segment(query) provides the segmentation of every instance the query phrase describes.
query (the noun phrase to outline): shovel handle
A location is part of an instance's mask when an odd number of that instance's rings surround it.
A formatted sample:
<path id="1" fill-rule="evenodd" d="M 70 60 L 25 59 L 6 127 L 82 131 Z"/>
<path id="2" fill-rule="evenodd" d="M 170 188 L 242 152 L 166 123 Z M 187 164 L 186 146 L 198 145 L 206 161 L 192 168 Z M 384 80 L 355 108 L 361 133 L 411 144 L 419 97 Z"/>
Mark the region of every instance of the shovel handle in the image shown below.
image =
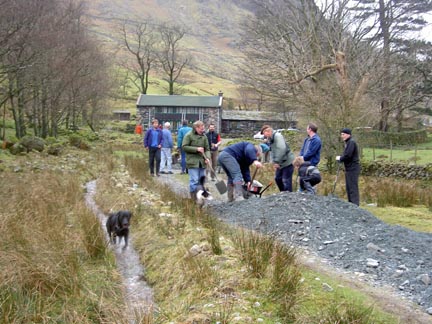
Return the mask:
<path id="1" fill-rule="evenodd" d="M 253 184 L 253 182 L 257 173 L 258 169 L 259 168 L 255 168 L 254 172 L 251 179 L 250 184 L 247 189 L 249 191 L 250 188 Z"/>
<path id="2" fill-rule="evenodd" d="M 217 182 L 218 181 L 219 181 L 215 171 L 214 170 L 211 164 L 211 162 L 210 160 L 210 164 L 208 164 L 206 165 L 214 175 Z M 203 158 L 207 160 L 208 159 L 202 151 L 201 153 L 203 157 Z"/>

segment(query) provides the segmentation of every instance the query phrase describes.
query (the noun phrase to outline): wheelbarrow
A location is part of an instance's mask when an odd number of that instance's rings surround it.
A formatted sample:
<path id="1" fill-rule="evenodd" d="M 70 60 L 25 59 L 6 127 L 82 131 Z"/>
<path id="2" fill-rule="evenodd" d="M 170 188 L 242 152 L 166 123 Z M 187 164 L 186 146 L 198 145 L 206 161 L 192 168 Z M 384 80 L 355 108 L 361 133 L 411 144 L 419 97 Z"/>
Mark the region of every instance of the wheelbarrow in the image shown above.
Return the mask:
<path id="1" fill-rule="evenodd" d="M 272 182 L 271 182 L 266 186 L 264 187 L 259 181 L 255 180 L 253 180 L 252 183 L 247 191 L 248 191 L 249 194 L 254 195 L 257 197 L 261 198 L 262 194 L 274 183 Z"/>

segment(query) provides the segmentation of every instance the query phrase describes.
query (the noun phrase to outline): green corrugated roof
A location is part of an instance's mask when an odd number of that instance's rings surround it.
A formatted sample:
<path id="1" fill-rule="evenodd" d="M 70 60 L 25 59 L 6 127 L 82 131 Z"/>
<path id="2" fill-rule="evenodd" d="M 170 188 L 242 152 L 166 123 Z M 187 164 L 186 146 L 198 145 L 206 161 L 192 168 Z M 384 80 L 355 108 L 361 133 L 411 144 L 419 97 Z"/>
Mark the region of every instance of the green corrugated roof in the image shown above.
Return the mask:
<path id="1" fill-rule="evenodd" d="M 218 96 L 191 96 L 169 95 L 149 95 L 141 94 L 137 101 L 137 107 L 144 106 L 149 106 L 186 107 L 220 107 L 222 103 L 222 97 Z"/>

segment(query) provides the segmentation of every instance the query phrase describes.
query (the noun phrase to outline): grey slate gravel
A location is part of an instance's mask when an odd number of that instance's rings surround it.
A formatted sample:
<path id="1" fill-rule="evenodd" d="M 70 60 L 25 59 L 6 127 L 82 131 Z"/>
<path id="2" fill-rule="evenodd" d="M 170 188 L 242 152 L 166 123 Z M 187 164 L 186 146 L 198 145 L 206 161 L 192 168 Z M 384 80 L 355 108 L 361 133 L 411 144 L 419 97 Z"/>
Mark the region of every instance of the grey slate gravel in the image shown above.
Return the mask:
<path id="1" fill-rule="evenodd" d="M 397 292 L 418 304 L 425 310 L 432 308 L 432 234 L 416 232 L 402 227 L 385 224 L 370 213 L 352 204 L 338 198 L 322 196 L 315 196 L 299 193 L 280 193 L 259 198 L 253 197 L 248 200 L 229 203 L 214 200 L 208 206 L 210 212 L 225 222 L 273 236 L 285 243 L 306 248 L 336 267 L 351 272 L 364 273 L 372 285 L 379 286 L 383 284 L 393 286 Z"/>

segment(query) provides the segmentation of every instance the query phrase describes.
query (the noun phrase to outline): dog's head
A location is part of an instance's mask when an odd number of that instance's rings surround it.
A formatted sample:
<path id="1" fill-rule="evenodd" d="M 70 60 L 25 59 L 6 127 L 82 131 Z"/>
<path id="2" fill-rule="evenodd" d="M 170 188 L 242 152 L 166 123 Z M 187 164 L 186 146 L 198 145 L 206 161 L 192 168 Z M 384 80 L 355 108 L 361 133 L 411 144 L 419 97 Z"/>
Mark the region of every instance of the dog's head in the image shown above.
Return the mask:
<path id="1" fill-rule="evenodd" d="M 213 200 L 213 198 L 211 194 L 208 190 L 204 189 L 205 190 L 198 190 L 197 192 L 196 199 L 196 203 L 199 205 L 204 205 L 206 201 Z"/>
<path id="2" fill-rule="evenodd" d="M 118 217 L 118 226 L 122 229 L 128 228 L 130 223 L 130 220 L 132 216 L 132 214 L 130 211 L 126 211 L 122 210 L 124 211 L 120 211 L 117 213 Z"/>
<path id="3" fill-rule="evenodd" d="M 199 184 L 197 190 L 196 198 L 196 202 L 198 205 L 203 206 L 205 203 L 205 201 L 212 200 L 213 200 L 213 198 L 211 194 L 205 186 L 205 182 L 206 178 L 207 177 L 203 176 L 200 179 Z"/>

